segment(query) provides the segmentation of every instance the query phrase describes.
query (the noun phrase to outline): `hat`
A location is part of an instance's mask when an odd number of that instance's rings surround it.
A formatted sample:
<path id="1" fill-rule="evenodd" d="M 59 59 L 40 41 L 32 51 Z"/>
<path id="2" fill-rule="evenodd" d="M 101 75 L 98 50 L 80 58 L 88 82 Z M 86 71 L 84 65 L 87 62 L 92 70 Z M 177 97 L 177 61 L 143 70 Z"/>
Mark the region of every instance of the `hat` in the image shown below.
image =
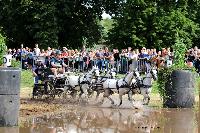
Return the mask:
<path id="1" fill-rule="evenodd" d="M 69 50 L 65 47 L 63 47 L 64 50 Z"/>
<path id="2" fill-rule="evenodd" d="M 62 51 L 58 50 L 56 51 L 56 55 L 58 55 L 62 53 L 60 52 Z"/>

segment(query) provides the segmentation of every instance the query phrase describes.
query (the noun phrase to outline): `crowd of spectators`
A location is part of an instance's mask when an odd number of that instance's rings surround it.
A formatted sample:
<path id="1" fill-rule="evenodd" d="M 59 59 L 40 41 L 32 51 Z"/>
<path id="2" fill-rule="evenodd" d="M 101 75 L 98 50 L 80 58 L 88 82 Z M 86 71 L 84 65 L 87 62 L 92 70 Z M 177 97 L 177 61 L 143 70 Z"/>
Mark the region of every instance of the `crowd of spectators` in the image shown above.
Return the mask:
<path id="1" fill-rule="evenodd" d="M 122 49 L 121 51 L 117 49 L 110 50 L 106 47 L 93 50 L 87 50 L 85 46 L 83 46 L 81 50 L 75 49 L 68 49 L 64 47 L 60 50 L 48 47 L 47 49 L 40 49 L 37 44 L 36 44 L 34 49 L 28 48 L 28 47 L 17 49 L 9 49 L 7 54 L 11 54 L 16 60 L 22 61 L 22 69 L 26 69 L 27 64 L 34 64 L 34 58 L 37 57 L 44 57 L 45 60 L 44 65 L 46 65 L 46 67 L 50 67 L 51 63 L 51 59 L 55 57 L 57 51 L 60 51 L 60 58 L 62 58 L 64 63 L 69 67 L 83 71 L 88 69 L 95 65 L 101 70 L 106 70 L 110 67 L 116 67 L 114 68 L 120 67 L 120 71 L 125 72 L 127 72 L 129 68 L 128 66 L 135 61 L 136 62 L 140 59 L 145 59 L 151 62 L 151 66 L 152 65 L 156 66 L 159 70 L 160 67 L 167 67 L 171 65 L 172 65 L 173 59 L 173 53 L 170 48 L 162 48 L 159 52 L 155 49 L 148 49 L 144 47 L 140 50 L 129 47 L 126 49 Z M 199 61 L 200 53 L 200 49 L 199 49 L 195 45 L 195 47 L 188 50 L 185 55 L 185 62 L 189 65 L 187 66 L 193 67 L 193 66 L 198 70 L 196 71 L 200 72 L 200 59 Z"/>

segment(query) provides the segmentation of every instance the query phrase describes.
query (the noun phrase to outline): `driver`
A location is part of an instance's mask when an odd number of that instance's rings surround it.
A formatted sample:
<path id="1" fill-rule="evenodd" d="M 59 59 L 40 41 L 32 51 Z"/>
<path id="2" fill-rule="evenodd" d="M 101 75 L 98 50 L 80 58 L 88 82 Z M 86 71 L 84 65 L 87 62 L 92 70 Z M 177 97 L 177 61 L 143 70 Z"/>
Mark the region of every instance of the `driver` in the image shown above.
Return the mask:
<path id="1" fill-rule="evenodd" d="M 55 54 L 55 57 L 50 60 L 50 68 L 52 72 L 53 72 L 56 77 L 58 73 L 59 73 L 63 74 L 65 71 L 65 67 L 67 67 L 67 66 L 64 62 L 62 58 L 62 56 L 61 51 L 57 50 Z"/>

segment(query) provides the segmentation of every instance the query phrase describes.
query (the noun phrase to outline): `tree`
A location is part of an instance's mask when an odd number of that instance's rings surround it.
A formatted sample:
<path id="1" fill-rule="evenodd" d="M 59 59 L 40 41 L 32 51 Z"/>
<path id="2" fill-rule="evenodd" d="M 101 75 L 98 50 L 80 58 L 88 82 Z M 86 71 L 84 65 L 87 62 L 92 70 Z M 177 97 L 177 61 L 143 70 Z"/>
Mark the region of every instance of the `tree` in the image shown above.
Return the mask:
<path id="1" fill-rule="evenodd" d="M 6 46 L 5 43 L 5 37 L 2 36 L 2 34 L 0 34 L 0 65 L 4 64 L 3 63 L 3 55 L 5 55 Z M 0 33 L 1 33 L 1 32 L 0 31 Z"/>
<path id="2" fill-rule="evenodd" d="M 196 20 L 189 17 L 189 11 L 192 16 L 197 16 L 196 12 L 189 10 L 188 0 L 169 0 L 165 1 L 135 0 L 128 0 L 123 6 L 120 15 L 113 18 L 115 23 L 114 28 L 110 31 L 109 36 L 109 42 L 114 46 L 112 47 L 126 48 L 130 46 L 134 48 L 138 48 L 144 46 L 150 48 L 154 48 L 170 47 L 174 44 L 176 39 L 175 36 L 178 31 L 179 36 L 184 39 L 184 42 L 188 47 L 194 44 L 194 40 L 198 40 L 199 30 L 199 25 Z"/>
<path id="3" fill-rule="evenodd" d="M 56 48 L 64 46 L 68 46 L 70 48 L 77 48 L 82 46 L 83 41 L 87 38 L 87 44 L 91 45 L 98 42 L 101 37 L 101 29 L 98 20 L 101 19 L 101 15 L 103 10 L 103 5 L 106 5 L 105 1 L 101 0 L 75 0 L 77 1 L 69 0 L 51 0 L 47 1 L 35 0 L 36 1 L 28 0 L 18 0 L 12 1 L 2 0 L 0 3 L 0 26 L 2 26 L 5 33 L 7 37 L 7 45 L 10 47 L 14 47 L 18 46 L 22 43 L 27 46 L 33 47 L 35 43 L 39 43 L 43 47 L 51 46 Z"/>

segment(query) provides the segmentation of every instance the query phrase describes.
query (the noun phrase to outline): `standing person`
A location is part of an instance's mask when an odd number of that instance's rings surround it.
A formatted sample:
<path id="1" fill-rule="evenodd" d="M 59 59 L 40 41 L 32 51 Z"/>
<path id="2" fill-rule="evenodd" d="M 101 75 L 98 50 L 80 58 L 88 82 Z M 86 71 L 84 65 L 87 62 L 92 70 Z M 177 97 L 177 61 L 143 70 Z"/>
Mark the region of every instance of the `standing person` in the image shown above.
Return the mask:
<path id="1" fill-rule="evenodd" d="M 135 49 L 135 53 L 139 56 L 140 54 L 139 49 Z"/>
<path id="2" fill-rule="evenodd" d="M 62 56 L 63 59 L 65 64 L 68 64 L 68 55 L 69 55 L 67 50 L 69 50 L 65 47 L 63 47 Z"/>
<path id="3" fill-rule="evenodd" d="M 46 50 L 42 49 L 39 55 L 45 57 L 46 55 L 45 51 Z"/>
<path id="4" fill-rule="evenodd" d="M 146 48 L 144 46 L 141 50 L 141 52 L 139 56 L 139 58 L 147 58 L 148 57 L 148 53 L 146 52 Z"/>
<path id="5" fill-rule="evenodd" d="M 16 61 L 21 61 L 21 51 L 23 50 L 17 49 L 16 54 Z"/>
<path id="6" fill-rule="evenodd" d="M 104 54 L 104 62 L 106 71 L 108 71 L 108 66 L 110 62 L 109 63 L 111 55 L 108 49 L 108 47 L 105 47 L 105 50 L 103 56 Z"/>
<path id="7" fill-rule="evenodd" d="M 33 54 L 32 49 L 29 49 L 28 53 L 27 54 L 27 60 L 28 64 L 34 65 L 33 58 Z"/>
<path id="8" fill-rule="evenodd" d="M 137 65 L 138 61 L 137 63 L 138 59 L 138 53 L 137 55 L 134 49 L 132 53 L 132 59 L 131 57 L 132 61 L 132 66 L 133 70 L 136 70 L 137 69 Z"/>
<path id="9" fill-rule="evenodd" d="M 98 50 L 97 49 L 95 56 L 96 60 L 96 64 L 101 71 L 102 69 L 102 60 L 103 56 L 102 49 Z"/>
<path id="10" fill-rule="evenodd" d="M 113 53 L 111 51 L 110 56 L 110 62 L 111 68 L 115 68 L 115 64 Z M 117 69 L 115 69 L 115 70 L 116 70 Z"/>
<path id="11" fill-rule="evenodd" d="M 89 61 L 88 68 L 91 69 L 92 69 L 92 68 L 94 65 L 94 53 L 91 51 L 93 50 L 89 51 Z"/>
<path id="12" fill-rule="evenodd" d="M 114 66 L 117 70 L 118 73 L 119 71 L 120 57 L 119 50 L 117 49 L 113 49 L 113 54 L 115 65 Z"/>
<path id="13" fill-rule="evenodd" d="M 84 45 L 80 53 L 80 70 L 83 72 L 85 68 L 85 66 L 87 59 L 86 54 L 87 56 L 85 47 Z"/>
<path id="14" fill-rule="evenodd" d="M 52 52 L 51 47 L 48 47 L 47 50 L 47 55 L 50 56 Z"/>
<path id="15" fill-rule="evenodd" d="M 122 49 L 122 51 L 120 55 L 121 59 L 121 66 L 120 64 L 121 68 L 121 72 L 123 73 L 126 73 L 127 71 L 127 56 L 126 49 Z"/>
<path id="16" fill-rule="evenodd" d="M 78 50 L 76 48 L 75 51 L 75 55 L 74 53 L 75 62 L 74 66 L 77 71 L 79 68 L 79 63 L 80 59 L 79 56 L 80 54 Z"/>
<path id="17" fill-rule="evenodd" d="M 132 61 L 133 55 L 132 48 L 130 47 L 128 47 L 127 60 L 128 58 L 128 65 L 129 67 L 131 63 L 132 65 Z"/>
<path id="18" fill-rule="evenodd" d="M 40 54 L 40 50 L 38 44 L 35 44 L 34 52 L 35 56 L 39 56 Z"/>
<path id="19" fill-rule="evenodd" d="M 63 47 L 62 56 L 62 58 L 67 58 L 68 56 L 67 48 L 65 47 Z"/>
<path id="20" fill-rule="evenodd" d="M 27 69 L 28 65 L 27 67 L 27 56 L 28 50 L 27 52 L 25 48 L 23 48 L 21 52 L 21 57 L 22 65 L 22 69 Z"/>

